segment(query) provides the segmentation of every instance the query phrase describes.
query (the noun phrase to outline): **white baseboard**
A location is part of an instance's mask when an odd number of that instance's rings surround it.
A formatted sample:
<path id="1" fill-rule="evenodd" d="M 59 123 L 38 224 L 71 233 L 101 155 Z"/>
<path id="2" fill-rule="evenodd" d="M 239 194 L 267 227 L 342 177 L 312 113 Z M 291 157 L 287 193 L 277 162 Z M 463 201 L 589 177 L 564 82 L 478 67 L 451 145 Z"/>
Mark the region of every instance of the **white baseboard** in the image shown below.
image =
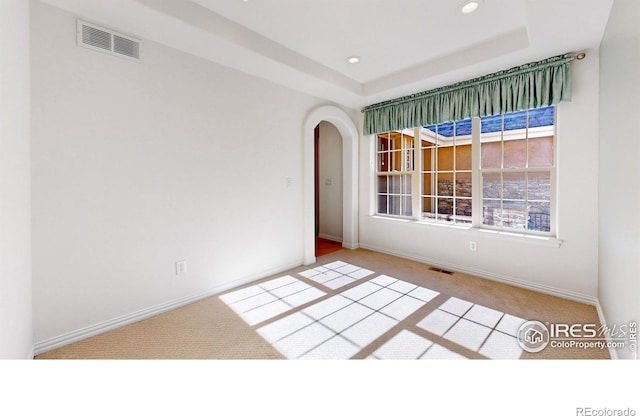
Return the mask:
<path id="1" fill-rule="evenodd" d="M 362 248 L 395 256 L 431 265 L 443 269 L 467 274 L 527 289 L 546 294 L 595 306 L 597 302 L 597 298 L 559 288 L 525 281 L 481 270 L 448 263 L 422 256 L 418 256 L 384 248 L 366 244 L 359 244 Z"/>
<path id="2" fill-rule="evenodd" d="M 319 233 L 318 236 L 320 238 L 336 242 L 342 243 L 343 240 L 342 237 L 332 235 L 324 233 Z"/>
<path id="3" fill-rule="evenodd" d="M 342 246 L 345 248 L 352 250 L 356 250 L 356 249 L 360 248 L 360 245 L 358 243 L 348 244 L 350 243 L 345 243 L 343 242 Z"/>
<path id="4" fill-rule="evenodd" d="M 595 304 L 596 309 L 601 325 L 606 327 L 607 325 L 605 316 L 598 299 L 596 299 Z M 608 349 L 611 359 L 615 360 L 619 359 L 617 352 L 614 348 L 609 347 Z M 614 340 L 610 337 L 610 333 L 605 332 L 605 336 L 608 343 Z"/>
<path id="5" fill-rule="evenodd" d="M 353 243 L 346 242 L 340 237 L 321 233 L 317 236 L 319 237 L 328 240 L 340 243 L 342 243 L 342 247 L 347 249 L 354 250 L 360 248 L 360 246 L 357 242 Z"/>
<path id="6" fill-rule="evenodd" d="M 276 268 L 240 279 L 223 285 L 217 286 L 202 293 L 185 297 L 160 304 L 118 317 L 92 325 L 35 343 L 32 352 L 32 356 L 34 356 L 113 330 L 157 315 L 192 303 L 242 285 L 276 274 L 298 267 L 300 263 L 293 264 Z"/>

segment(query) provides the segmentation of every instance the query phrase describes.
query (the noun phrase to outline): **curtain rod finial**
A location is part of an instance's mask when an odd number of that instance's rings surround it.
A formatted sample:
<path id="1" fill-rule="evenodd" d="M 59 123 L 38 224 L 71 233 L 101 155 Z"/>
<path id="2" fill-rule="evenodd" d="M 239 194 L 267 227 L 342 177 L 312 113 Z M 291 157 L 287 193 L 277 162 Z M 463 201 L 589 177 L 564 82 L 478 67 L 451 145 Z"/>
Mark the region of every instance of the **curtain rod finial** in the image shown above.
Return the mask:
<path id="1" fill-rule="evenodd" d="M 578 60 L 582 60 L 586 57 L 586 53 L 582 52 L 575 54 L 575 58 Z"/>

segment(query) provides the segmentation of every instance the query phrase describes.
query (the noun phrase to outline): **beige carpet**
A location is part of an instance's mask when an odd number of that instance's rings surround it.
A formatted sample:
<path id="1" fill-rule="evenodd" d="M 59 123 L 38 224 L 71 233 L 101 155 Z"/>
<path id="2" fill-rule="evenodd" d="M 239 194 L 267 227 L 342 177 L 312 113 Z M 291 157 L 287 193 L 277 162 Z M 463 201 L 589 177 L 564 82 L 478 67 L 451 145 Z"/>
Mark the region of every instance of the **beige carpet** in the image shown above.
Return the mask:
<path id="1" fill-rule="evenodd" d="M 255 330 L 275 321 L 277 317 L 251 327 L 216 295 L 137 323 L 124 327 L 39 355 L 37 359 L 284 359 L 283 355 L 260 336 Z M 416 327 L 416 323 L 452 296 L 525 319 L 544 322 L 600 324 L 595 307 L 459 273 L 447 274 L 431 270 L 429 265 L 361 249 L 357 250 L 341 250 L 319 258 L 317 264 L 298 268 L 261 280 L 266 281 L 278 276 L 291 275 L 331 295 L 339 293 L 355 285 L 350 285 L 333 290 L 296 274 L 302 271 L 338 260 L 357 265 L 376 272 L 357 283 L 372 279 L 384 274 L 440 292 L 438 296 L 421 307 L 397 325 L 353 356 L 354 360 L 365 358 L 394 336 L 407 329 L 467 358 L 482 359 L 486 357 L 439 336 L 431 334 Z M 522 352 L 521 359 L 610 359 L 607 349 L 563 349 L 547 347 L 544 351 L 537 353 Z M 327 296 L 288 311 L 292 314 Z"/>

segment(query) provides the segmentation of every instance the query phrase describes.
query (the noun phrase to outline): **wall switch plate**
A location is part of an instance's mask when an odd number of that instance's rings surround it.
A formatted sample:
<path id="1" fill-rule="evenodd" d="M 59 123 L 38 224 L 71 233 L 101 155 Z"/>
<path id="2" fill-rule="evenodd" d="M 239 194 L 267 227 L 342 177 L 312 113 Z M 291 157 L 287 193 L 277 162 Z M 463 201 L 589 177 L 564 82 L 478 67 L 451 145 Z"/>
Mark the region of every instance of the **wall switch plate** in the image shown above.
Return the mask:
<path id="1" fill-rule="evenodd" d="M 477 243 L 474 241 L 472 241 L 469 243 L 469 247 L 470 251 L 477 251 Z"/>
<path id="2" fill-rule="evenodd" d="M 186 274 L 187 272 L 187 265 L 186 260 L 178 260 L 180 261 L 176 261 L 176 275 Z"/>

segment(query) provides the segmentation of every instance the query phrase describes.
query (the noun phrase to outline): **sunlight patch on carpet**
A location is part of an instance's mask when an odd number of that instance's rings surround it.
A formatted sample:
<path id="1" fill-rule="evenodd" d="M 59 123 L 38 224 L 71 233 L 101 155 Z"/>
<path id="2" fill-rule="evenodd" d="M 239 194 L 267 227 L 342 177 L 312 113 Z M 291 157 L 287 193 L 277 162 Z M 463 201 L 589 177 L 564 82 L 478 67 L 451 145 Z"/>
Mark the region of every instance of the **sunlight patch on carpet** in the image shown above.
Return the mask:
<path id="1" fill-rule="evenodd" d="M 366 348 L 377 348 L 364 358 L 371 359 L 467 359 L 462 351 L 468 350 L 490 359 L 519 359 L 522 351 L 515 337 L 523 319 L 455 297 L 449 297 L 435 309 L 426 309 L 422 317 L 415 314 L 432 300 L 440 296 L 440 292 L 383 274 L 375 276 L 376 272 L 341 261 L 336 261 L 300 272 L 299 276 L 326 288 L 328 293 L 298 278 L 288 275 L 276 278 L 221 295 L 220 298 L 248 324 L 256 327 L 257 333 L 288 359 L 351 359 Z M 403 324 L 404 320 L 413 315 L 415 324 Z M 452 343 L 460 347 L 453 351 Z"/>

